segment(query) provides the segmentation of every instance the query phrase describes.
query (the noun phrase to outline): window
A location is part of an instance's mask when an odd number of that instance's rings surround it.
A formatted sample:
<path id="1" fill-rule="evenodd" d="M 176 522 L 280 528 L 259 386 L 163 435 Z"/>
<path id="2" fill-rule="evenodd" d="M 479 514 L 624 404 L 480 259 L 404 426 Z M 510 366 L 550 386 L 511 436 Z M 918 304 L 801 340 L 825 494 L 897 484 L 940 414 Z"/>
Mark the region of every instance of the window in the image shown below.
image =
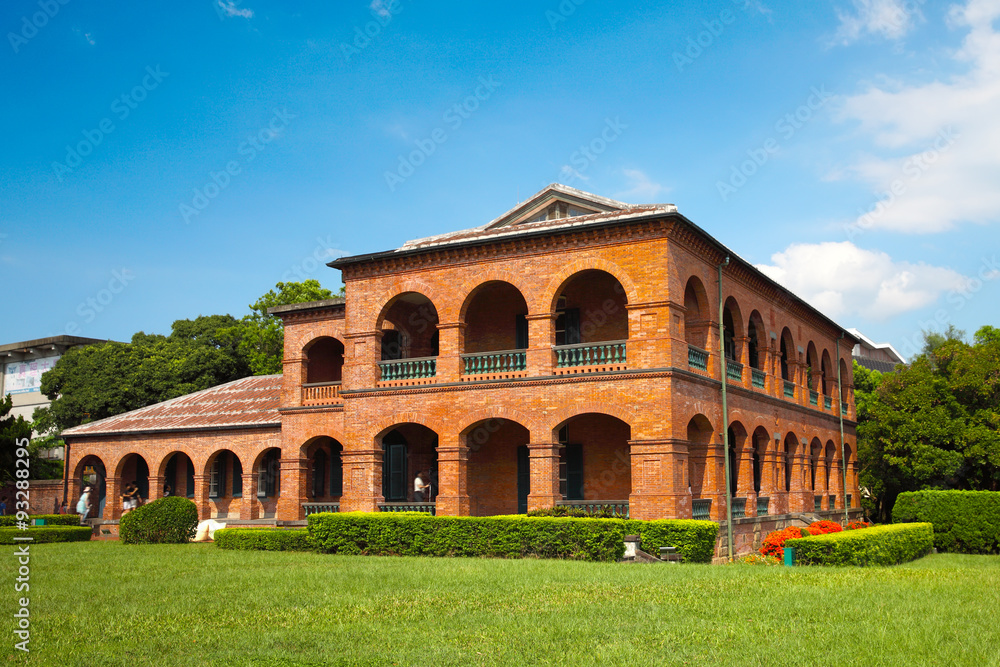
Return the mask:
<path id="1" fill-rule="evenodd" d="M 556 345 L 572 345 L 581 343 L 580 328 L 580 312 L 578 308 L 568 308 L 557 313 L 556 326 Z"/>
<path id="2" fill-rule="evenodd" d="M 335 448 L 331 456 L 330 496 L 340 496 L 343 492 L 343 463 L 340 451 Z"/>
<path id="3" fill-rule="evenodd" d="M 313 469 L 313 488 L 312 496 L 317 498 L 325 496 L 326 479 L 325 481 L 327 467 L 326 456 L 322 450 L 317 450 L 314 456 Z"/>
<path id="4" fill-rule="evenodd" d="M 515 349 L 522 350 L 527 349 L 528 345 L 528 322 L 525 314 L 517 314 L 515 317 Z"/>
<path id="5" fill-rule="evenodd" d="M 233 463 L 232 498 L 241 498 L 242 494 L 243 482 L 242 478 L 243 472 L 241 463 L 238 457 L 233 454 L 232 459 Z"/>
<path id="6" fill-rule="evenodd" d="M 209 498 L 216 498 L 220 497 L 220 489 L 223 488 L 222 477 L 224 469 L 222 465 L 224 454 L 218 454 L 215 458 L 212 464 L 209 482 Z"/>
<path id="7" fill-rule="evenodd" d="M 383 462 L 383 496 L 387 502 L 404 502 L 408 500 L 407 444 L 405 439 L 399 432 L 394 430 L 383 438 L 384 457 Z"/>
<path id="8" fill-rule="evenodd" d="M 384 361 L 402 359 L 402 338 L 398 330 L 388 330 L 383 332 L 381 343 L 381 359 Z"/>
<path id="9" fill-rule="evenodd" d="M 280 492 L 279 463 L 279 455 L 278 450 L 271 450 L 262 458 L 258 471 L 258 489 L 257 496 L 260 498 L 268 498 L 277 496 Z"/>
<path id="10" fill-rule="evenodd" d="M 583 487 L 583 452 L 581 444 L 567 444 L 560 450 L 560 490 L 565 500 L 584 500 Z"/>

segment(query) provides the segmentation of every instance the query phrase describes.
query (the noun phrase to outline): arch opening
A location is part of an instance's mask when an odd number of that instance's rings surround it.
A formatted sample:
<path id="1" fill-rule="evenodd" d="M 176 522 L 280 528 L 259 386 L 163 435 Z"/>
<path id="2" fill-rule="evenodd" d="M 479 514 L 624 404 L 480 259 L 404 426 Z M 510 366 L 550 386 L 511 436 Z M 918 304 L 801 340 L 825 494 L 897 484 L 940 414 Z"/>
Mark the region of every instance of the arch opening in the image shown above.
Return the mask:
<path id="1" fill-rule="evenodd" d="M 574 274 L 564 282 L 555 298 L 554 307 L 556 318 L 553 343 L 557 346 L 628 340 L 627 296 L 622 284 L 612 275 L 599 269 L 587 269 Z"/>

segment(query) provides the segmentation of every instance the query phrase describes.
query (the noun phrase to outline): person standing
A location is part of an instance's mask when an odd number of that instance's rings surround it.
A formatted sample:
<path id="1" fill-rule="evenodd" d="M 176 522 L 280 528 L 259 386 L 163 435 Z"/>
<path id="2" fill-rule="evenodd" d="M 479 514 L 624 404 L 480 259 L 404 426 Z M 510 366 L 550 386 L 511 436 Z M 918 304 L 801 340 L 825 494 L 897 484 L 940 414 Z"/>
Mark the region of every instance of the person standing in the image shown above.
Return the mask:
<path id="1" fill-rule="evenodd" d="M 422 478 L 423 472 L 418 470 L 414 482 L 414 502 L 420 503 L 424 502 L 425 492 L 427 487 Z"/>
<path id="2" fill-rule="evenodd" d="M 77 504 L 76 509 L 81 518 L 81 525 L 85 522 L 91 509 L 90 498 L 91 487 L 86 485 Z"/>

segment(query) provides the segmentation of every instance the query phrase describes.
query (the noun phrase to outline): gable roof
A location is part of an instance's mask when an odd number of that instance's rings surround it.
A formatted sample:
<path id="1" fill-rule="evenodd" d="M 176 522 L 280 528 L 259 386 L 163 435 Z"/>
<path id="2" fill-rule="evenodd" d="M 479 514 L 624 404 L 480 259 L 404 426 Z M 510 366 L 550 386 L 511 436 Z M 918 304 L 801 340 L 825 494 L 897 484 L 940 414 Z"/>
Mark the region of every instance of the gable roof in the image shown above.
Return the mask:
<path id="1" fill-rule="evenodd" d="M 532 218 L 538 212 L 546 209 L 553 203 L 560 202 L 570 206 L 580 207 L 590 213 L 619 211 L 632 207 L 629 204 L 589 193 L 562 184 L 552 183 L 531 197 L 496 218 L 485 225 L 480 229 L 493 229 L 517 224 Z"/>
<path id="2" fill-rule="evenodd" d="M 86 436 L 220 429 L 224 428 L 280 426 L 279 406 L 282 375 L 269 375 L 244 378 L 128 412 L 71 428 L 61 433 L 64 439 Z"/>

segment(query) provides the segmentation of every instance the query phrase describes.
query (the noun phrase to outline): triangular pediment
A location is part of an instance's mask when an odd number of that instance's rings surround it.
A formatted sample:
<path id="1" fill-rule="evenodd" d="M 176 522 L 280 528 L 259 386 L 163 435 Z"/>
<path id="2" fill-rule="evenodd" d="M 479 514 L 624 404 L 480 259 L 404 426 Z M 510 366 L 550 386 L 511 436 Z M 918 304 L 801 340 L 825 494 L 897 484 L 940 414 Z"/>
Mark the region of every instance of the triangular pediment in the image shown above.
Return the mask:
<path id="1" fill-rule="evenodd" d="M 553 183 L 492 221 L 484 228 L 488 230 L 517 225 L 526 223 L 568 218 L 599 213 L 621 211 L 630 208 L 628 204 L 582 191 L 568 186 Z"/>

